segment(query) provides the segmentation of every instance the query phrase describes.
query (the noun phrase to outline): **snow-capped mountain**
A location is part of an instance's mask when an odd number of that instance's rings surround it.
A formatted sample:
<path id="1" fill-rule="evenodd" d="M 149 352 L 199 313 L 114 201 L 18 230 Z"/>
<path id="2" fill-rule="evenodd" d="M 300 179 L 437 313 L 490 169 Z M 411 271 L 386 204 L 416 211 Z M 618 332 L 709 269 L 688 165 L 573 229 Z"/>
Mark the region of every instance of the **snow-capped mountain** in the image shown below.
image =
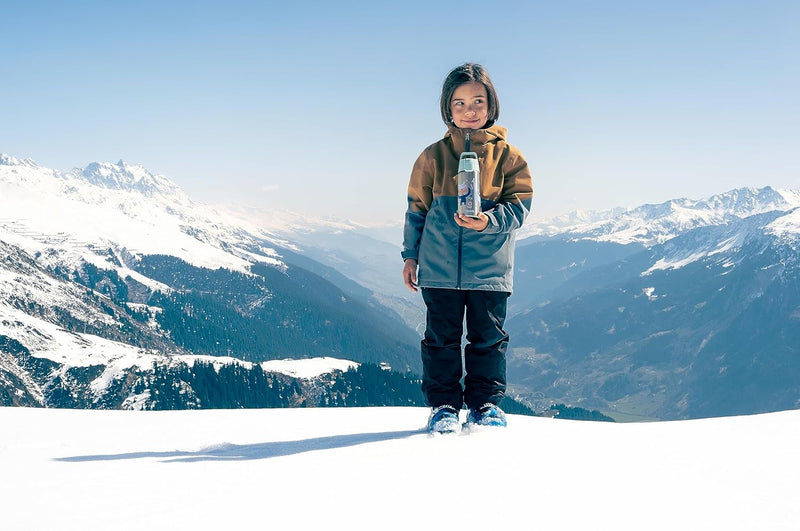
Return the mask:
<path id="1" fill-rule="evenodd" d="M 5 403 L 40 403 L 46 395 L 60 404 L 111 406 L 138 404 L 145 388 L 168 393 L 162 382 L 172 380 L 197 404 L 197 374 L 236 356 L 242 369 L 234 378 L 243 390 L 254 384 L 266 360 L 323 356 L 414 369 L 418 362 L 418 333 L 408 329 L 424 321 L 422 303 L 399 282 L 399 226 L 386 229 L 390 236 L 340 220 L 312 220 L 288 213 L 258 213 L 239 207 L 212 207 L 194 202 L 165 178 L 152 175 L 140 165 L 97 163 L 65 173 L 40 167 L 32 161 L 3 156 L 0 160 L 0 377 L 9 389 L 23 390 Z M 546 221 L 531 220 L 518 234 L 514 294 L 509 305 L 509 380 L 512 393 L 543 409 L 560 402 L 604 411 L 622 419 L 628 416 L 666 419 L 762 412 L 800 406 L 800 363 L 797 326 L 800 303 L 800 192 L 768 188 L 740 188 L 703 199 L 680 199 L 629 209 L 573 214 Z M 217 361 L 209 366 L 203 357 L 194 375 L 182 372 L 188 358 L 211 355 Z M 338 400 L 319 387 L 309 390 L 317 401 Z M 115 402 L 102 403 L 97 390 L 112 389 Z M 135 372 L 154 363 L 157 369 L 146 374 Z"/>
<path id="2" fill-rule="evenodd" d="M 547 220 L 533 220 L 520 231 L 515 268 L 517 283 L 525 286 L 511 302 L 512 308 L 521 311 L 540 303 L 552 289 L 589 269 L 625 259 L 629 255 L 664 244 L 665 256 L 659 257 L 652 267 L 661 268 L 685 265 L 708 255 L 718 254 L 724 249 L 732 251 L 754 238 L 770 238 L 790 243 L 796 240 L 799 228 L 796 209 L 800 204 L 800 192 L 767 187 L 760 189 L 744 188 L 698 200 L 684 199 L 668 201 L 657 205 L 645 205 L 635 208 L 593 212 L 577 212 Z M 765 213 L 778 213 L 773 223 L 766 226 L 741 221 Z M 691 232 L 692 238 L 674 239 Z"/>
<path id="3" fill-rule="evenodd" d="M 136 191 L 148 197 L 160 196 L 173 200 L 179 197 L 184 200 L 186 204 L 192 203 L 178 186 L 162 176 L 152 174 L 140 165 L 130 165 L 121 160 L 117 164 L 94 162 L 82 170 L 78 169 L 73 171 L 85 181 L 98 187 L 107 189 Z"/>
<path id="4" fill-rule="evenodd" d="M 255 226 L 243 226 L 214 209 L 194 202 L 167 179 L 150 174 L 142 167 L 125 164 L 92 163 L 84 170 L 77 169 L 67 173 L 40 167 L 30 160 L 22 161 L 3 155 L 1 166 L 0 195 L 3 199 L 0 221 L 6 240 L 35 255 L 56 245 L 61 254 L 126 274 L 125 261 L 141 255 L 169 254 L 197 267 L 224 268 L 245 272 L 254 261 L 280 267 L 284 266 L 273 246 L 285 243 Z M 97 248 L 105 252 L 111 247 L 114 256 L 98 253 Z"/>
<path id="5" fill-rule="evenodd" d="M 103 402 L 109 389 L 158 364 L 162 373 L 174 372 L 199 356 L 235 357 L 244 370 L 255 371 L 253 362 L 287 358 L 333 357 L 390 366 L 402 370 L 416 366 L 415 334 L 367 289 L 307 255 L 300 246 L 228 212 L 192 201 L 172 182 L 137 165 L 96 163 L 67 172 L 40 167 L 35 162 L 2 155 L 0 165 L 0 379 L 15 389 L 8 403 L 93 404 L 118 408 L 135 386 L 128 385 Z"/>
<path id="6" fill-rule="evenodd" d="M 663 242 L 690 230 L 701 227 L 726 224 L 739 219 L 766 212 L 781 211 L 787 212 L 800 206 L 800 191 L 776 189 L 769 187 L 759 189 L 743 188 L 697 200 L 684 198 L 676 199 L 653 205 L 645 205 L 630 209 L 618 209 L 588 212 L 575 212 L 546 220 L 532 221 L 520 230 L 519 239 L 556 236 L 612 242 L 621 244 L 636 243 L 648 246 Z"/>
<path id="7" fill-rule="evenodd" d="M 797 192 L 767 188 L 735 190 L 703 200 L 679 200 L 569 221 L 560 231 L 528 228 L 532 236 L 521 242 L 517 252 L 515 295 L 512 299 L 513 315 L 507 322 L 514 346 L 510 362 L 517 386 L 531 397 L 583 405 L 609 412 L 659 418 L 686 418 L 767 411 L 800 406 L 800 338 L 797 324 L 800 305 L 800 224 Z"/>

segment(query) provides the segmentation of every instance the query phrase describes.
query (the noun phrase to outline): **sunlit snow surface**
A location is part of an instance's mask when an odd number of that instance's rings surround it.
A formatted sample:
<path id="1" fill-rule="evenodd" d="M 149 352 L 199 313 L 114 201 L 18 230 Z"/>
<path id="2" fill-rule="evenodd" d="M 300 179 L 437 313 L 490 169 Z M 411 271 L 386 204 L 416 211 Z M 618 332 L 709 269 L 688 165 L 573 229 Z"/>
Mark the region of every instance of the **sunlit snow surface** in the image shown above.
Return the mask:
<path id="1" fill-rule="evenodd" d="M 360 365 L 356 362 L 328 357 L 319 357 L 315 358 L 294 360 L 290 359 L 282 360 L 273 360 L 260 363 L 262 368 L 267 371 L 280 373 L 299 378 L 313 378 L 322 374 L 337 370 L 346 371 L 351 368 L 356 368 Z"/>
<path id="2" fill-rule="evenodd" d="M 800 452 L 800 410 L 747 417 L 639 424 L 594 423 L 511 416 L 508 429 L 487 429 L 467 435 L 431 437 L 421 431 L 428 412 L 422 408 L 293 409 L 156 412 L 0 408 L 0 504 L 0 528 L 5 530 L 278 529 L 373 529 L 720 530 L 796 530 L 800 517 Z"/>

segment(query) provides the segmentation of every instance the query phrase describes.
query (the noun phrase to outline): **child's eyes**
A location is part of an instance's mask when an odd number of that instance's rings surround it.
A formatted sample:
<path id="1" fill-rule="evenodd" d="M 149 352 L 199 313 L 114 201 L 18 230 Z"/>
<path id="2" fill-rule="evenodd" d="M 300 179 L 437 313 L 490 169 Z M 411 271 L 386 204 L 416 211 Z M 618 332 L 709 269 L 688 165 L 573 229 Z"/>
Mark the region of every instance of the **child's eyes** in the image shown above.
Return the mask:
<path id="1" fill-rule="evenodd" d="M 465 102 L 461 101 L 456 101 L 458 102 L 453 102 L 453 105 L 456 106 L 461 106 L 465 105 Z M 482 99 L 476 99 L 474 102 L 474 104 L 482 104 L 486 102 Z"/>

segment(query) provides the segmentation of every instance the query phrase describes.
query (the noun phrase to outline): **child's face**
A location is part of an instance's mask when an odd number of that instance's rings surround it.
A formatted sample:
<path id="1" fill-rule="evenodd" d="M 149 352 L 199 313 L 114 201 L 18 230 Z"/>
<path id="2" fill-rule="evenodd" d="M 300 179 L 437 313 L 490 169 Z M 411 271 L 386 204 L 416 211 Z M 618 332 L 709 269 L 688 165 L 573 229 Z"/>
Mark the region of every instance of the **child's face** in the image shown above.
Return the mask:
<path id="1" fill-rule="evenodd" d="M 472 129 L 480 129 L 488 122 L 488 111 L 487 92 L 485 86 L 481 83 L 472 81 L 458 86 L 453 93 L 450 103 L 450 109 L 454 124 L 459 128 Z"/>

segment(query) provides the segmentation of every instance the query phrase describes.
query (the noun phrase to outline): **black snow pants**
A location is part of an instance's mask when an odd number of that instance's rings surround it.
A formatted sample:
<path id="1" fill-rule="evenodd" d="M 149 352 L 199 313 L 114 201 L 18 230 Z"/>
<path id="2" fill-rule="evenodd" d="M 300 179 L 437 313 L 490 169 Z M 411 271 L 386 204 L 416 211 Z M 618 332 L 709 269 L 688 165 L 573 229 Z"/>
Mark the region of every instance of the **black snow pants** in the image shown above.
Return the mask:
<path id="1" fill-rule="evenodd" d="M 422 391 L 429 406 L 434 407 L 449 405 L 461 410 L 463 404 L 476 409 L 486 403 L 499 404 L 505 395 L 506 385 L 506 353 L 509 337 L 503 329 L 509 293 L 498 291 L 463 290 L 430 288 L 421 288 L 422 296 L 427 308 L 427 326 L 421 345 L 421 354 L 423 366 Z M 465 314 L 467 329 L 463 365 L 461 351 L 464 318 Z M 464 375 L 463 388 L 460 380 Z"/>

